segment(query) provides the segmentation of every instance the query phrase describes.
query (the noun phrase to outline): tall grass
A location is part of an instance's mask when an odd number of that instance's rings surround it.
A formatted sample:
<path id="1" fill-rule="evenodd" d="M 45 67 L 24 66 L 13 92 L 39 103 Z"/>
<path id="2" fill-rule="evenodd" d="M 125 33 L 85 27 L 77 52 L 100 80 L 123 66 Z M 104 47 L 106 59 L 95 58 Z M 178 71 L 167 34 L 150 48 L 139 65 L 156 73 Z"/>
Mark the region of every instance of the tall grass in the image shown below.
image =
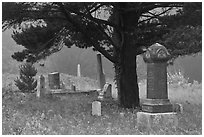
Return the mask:
<path id="1" fill-rule="evenodd" d="M 82 135 L 86 134 L 99 135 L 105 134 L 110 135 L 116 135 L 135 134 L 139 135 L 146 134 L 175 134 L 173 135 L 182 134 L 202 134 L 202 85 L 195 82 L 192 84 L 187 84 L 183 86 L 176 86 L 177 82 L 169 84 L 168 88 L 169 92 L 169 97 L 172 103 L 181 103 L 184 108 L 184 114 L 178 114 L 179 122 L 178 129 L 158 127 L 158 129 L 153 132 L 142 132 L 137 129 L 137 112 L 140 110 L 132 109 L 124 109 L 119 107 L 117 103 L 113 100 L 102 102 L 102 117 L 92 116 L 91 113 L 91 103 L 97 98 L 97 94 L 93 93 L 88 94 L 84 94 L 48 96 L 40 99 L 36 98 L 34 94 L 24 94 L 16 91 L 12 84 L 3 87 L 2 92 L 3 92 L 2 105 L 2 134 L 7 135 L 36 135 L 40 134 L 47 135 Z M 140 91 L 140 96 L 141 100 L 146 98 L 146 82 L 144 81 L 139 83 Z M 65 76 L 61 76 L 68 81 L 63 80 L 66 86 L 68 86 L 69 80 Z M 91 80 L 87 81 L 90 86 L 95 83 L 90 84 Z"/>

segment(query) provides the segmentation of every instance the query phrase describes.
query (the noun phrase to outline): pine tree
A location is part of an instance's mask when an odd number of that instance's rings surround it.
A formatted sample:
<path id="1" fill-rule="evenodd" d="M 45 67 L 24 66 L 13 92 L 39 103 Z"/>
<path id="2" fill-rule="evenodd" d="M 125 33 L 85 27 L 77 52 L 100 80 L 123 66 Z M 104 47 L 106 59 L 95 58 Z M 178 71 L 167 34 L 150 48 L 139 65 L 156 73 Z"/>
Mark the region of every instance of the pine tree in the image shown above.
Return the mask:
<path id="1" fill-rule="evenodd" d="M 26 93 L 34 93 L 36 90 L 37 84 L 37 80 L 34 79 L 35 75 L 36 77 L 37 70 L 33 65 L 32 63 L 26 63 L 22 65 L 20 65 L 19 69 L 20 67 L 20 78 L 17 78 L 17 80 L 15 80 L 15 84 L 21 92 Z"/>
<path id="2" fill-rule="evenodd" d="M 171 55 L 175 58 L 181 55 L 195 54 L 202 51 L 202 2 L 197 2 L 193 3 L 189 2 L 106 2 L 48 2 L 20 2 L 16 3 L 10 2 L 2 2 L 2 30 L 13 28 L 14 30 L 12 37 L 18 45 L 21 45 L 26 48 L 21 52 L 16 52 L 12 57 L 18 61 L 31 61 L 36 62 L 52 54 L 61 50 L 63 46 L 70 48 L 74 46 L 81 48 L 91 48 L 95 51 L 99 52 L 111 62 L 112 62 L 115 70 L 116 81 L 120 104 L 124 108 L 140 107 L 139 92 L 139 88 L 137 78 L 137 64 L 136 57 L 144 52 L 146 48 L 157 42 L 166 46 Z"/>

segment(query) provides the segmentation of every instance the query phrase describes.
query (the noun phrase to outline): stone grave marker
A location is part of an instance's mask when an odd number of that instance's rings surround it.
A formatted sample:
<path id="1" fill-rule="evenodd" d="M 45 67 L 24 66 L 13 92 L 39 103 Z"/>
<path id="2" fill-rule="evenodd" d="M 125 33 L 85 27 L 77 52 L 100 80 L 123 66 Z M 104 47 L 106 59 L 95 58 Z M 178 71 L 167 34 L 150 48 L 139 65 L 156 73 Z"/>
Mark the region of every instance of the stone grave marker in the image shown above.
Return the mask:
<path id="1" fill-rule="evenodd" d="M 104 98 L 107 102 L 107 100 L 112 99 L 112 93 L 111 92 L 112 88 L 111 84 L 107 83 L 106 83 L 103 88 L 103 90 L 99 90 L 98 93 L 99 93 L 98 98 L 100 101 L 104 101 Z"/>
<path id="2" fill-rule="evenodd" d="M 76 91 L 76 86 L 72 84 L 71 86 L 71 90 L 74 91 Z"/>
<path id="3" fill-rule="evenodd" d="M 49 73 L 48 76 L 48 80 L 49 88 L 52 89 L 60 89 L 60 76 L 59 72 L 51 72 L 53 73 Z"/>
<path id="4" fill-rule="evenodd" d="M 170 55 L 165 47 L 157 43 L 151 46 L 150 46 L 146 53 L 144 55 L 144 60 L 147 64 L 147 100 L 146 98 L 145 103 L 142 104 L 142 110 L 148 112 L 157 113 L 168 112 L 172 112 L 172 105 L 169 100 L 168 98 L 167 85 L 167 62 L 170 58 Z"/>
<path id="5" fill-rule="evenodd" d="M 104 84 L 108 86 L 106 87 L 104 97 L 107 98 L 111 99 L 112 97 L 112 91 L 111 93 L 112 89 L 112 85 L 108 83 Z"/>
<path id="6" fill-rule="evenodd" d="M 166 48 L 160 44 L 156 43 L 149 47 L 143 57 L 144 60 L 147 64 L 147 99 L 145 99 L 143 104 L 141 104 L 142 108 L 142 112 L 138 112 L 137 115 L 137 126 L 139 130 L 143 130 L 147 129 L 148 131 L 152 131 L 154 127 L 158 126 L 158 125 L 162 127 L 177 127 L 178 125 L 178 120 L 177 113 L 173 112 L 173 106 L 170 102 L 168 98 L 167 83 L 167 62 L 170 58 L 171 57 Z"/>
<path id="7" fill-rule="evenodd" d="M 39 98 L 45 94 L 45 89 L 46 91 L 45 86 L 45 78 L 42 74 L 39 78 L 39 86 L 37 91 L 36 96 Z"/>
<path id="8" fill-rule="evenodd" d="M 99 52 L 97 55 L 97 73 L 98 77 L 97 75 L 98 85 L 101 90 L 102 90 L 105 84 L 105 76 L 103 71 L 102 62 L 101 55 Z"/>
<path id="9" fill-rule="evenodd" d="M 92 102 L 92 115 L 101 116 L 101 102 L 99 101 L 96 101 Z"/>
<path id="10" fill-rule="evenodd" d="M 77 77 L 81 77 L 81 73 L 80 64 L 78 64 L 77 67 Z"/>

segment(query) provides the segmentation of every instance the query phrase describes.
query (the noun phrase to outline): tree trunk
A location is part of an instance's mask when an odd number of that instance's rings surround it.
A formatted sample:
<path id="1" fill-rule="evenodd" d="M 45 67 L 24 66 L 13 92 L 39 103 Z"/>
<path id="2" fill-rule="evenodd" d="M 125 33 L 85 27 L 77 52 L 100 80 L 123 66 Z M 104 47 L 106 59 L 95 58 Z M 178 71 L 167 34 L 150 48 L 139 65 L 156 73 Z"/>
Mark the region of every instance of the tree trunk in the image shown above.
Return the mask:
<path id="1" fill-rule="evenodd" d="M 132 108 L 139 107 L 140 105 L 139 94 L 139 90 L 137 78 L 136 63 L 136 51 L 134 51 L 133 45 L 132 45 L 128 35 L 125 35 L 124 38 L 123 48 L 119 51 L 121 52 L 115 52 L 115 56 L 116 56 L 119 62 L 120 63 L 114 64 L 116 77 L 116 81 L 118 92 L 118 96 L 120 105 L 125 108 Z"/>
<path id="2" fill-rule="evenodd" d="M 136 56 L 133 54 L 129 54 L 132 52 L 128 52 L 128 48 L 121 52 L 123 52 L 123 57 L 121 61 L 122 62 L 120 66 L 119 67 L 120 70 L 116 70 L 116 73 L 119 73 L 117 84 L 117 85 L 119 92 L 119 101 L 121 106 L 125 108 L 132 108 L 139 107 L 140 103 L 139 96 L 139 89 L 137 80 L 136 65 Z"/>
<path id="3" fill-rule="evenodd" d="M 118 63 L 114 64 L 116 76 L 116 81 L 118 92 L 119 102 L 122 107 L 127 108 L 133 108 L 138 107 L 140 106 L 139 93 L 136 70 L 136 59 L 137 51 L 135 50 L 137 45 L 135 45 L 134 40 L 135 39 L 132 35 L 133 32 L 134 34 L 134 29 L 133 29 L 137 23 L 139 17 L 135 12 L 129 13 L 123 13 L 119 11 L 116 9 L 114 12 L 112 19 L 114 23 L 116 23 L 122 29 L 119 31 L 115 30 L 114 32 L 113 39 L 116 44 L 119 47 L 120 51 L 116 50 L 114 51 L 114 55 L 117 59 Z M 118 3 L 118 6 L 123 9 L 127 6 L 123 3 Z"/>

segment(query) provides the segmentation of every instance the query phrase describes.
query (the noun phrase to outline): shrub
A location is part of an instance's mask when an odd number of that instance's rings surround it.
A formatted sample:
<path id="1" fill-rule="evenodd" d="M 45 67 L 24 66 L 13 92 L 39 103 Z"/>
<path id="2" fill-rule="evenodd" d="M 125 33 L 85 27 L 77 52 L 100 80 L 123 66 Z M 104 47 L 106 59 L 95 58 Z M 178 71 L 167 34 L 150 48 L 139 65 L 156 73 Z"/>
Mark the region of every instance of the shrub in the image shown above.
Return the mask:
<path id="1" fill-rule="evenodd" d="M 21 92 L 26 93 L 34 93 L 36 90 L 37 84 L 37 80 L 34 79 L 34 77 L 35 77 L 37 73 L 37 68 L 36 70 L 32 63 L 26 63 L 22 65 L 20 65 L 19 69 L 20 67 L 20 78 L 17 78 L 17 80 L 15 80 L 15 84 Z"/>

